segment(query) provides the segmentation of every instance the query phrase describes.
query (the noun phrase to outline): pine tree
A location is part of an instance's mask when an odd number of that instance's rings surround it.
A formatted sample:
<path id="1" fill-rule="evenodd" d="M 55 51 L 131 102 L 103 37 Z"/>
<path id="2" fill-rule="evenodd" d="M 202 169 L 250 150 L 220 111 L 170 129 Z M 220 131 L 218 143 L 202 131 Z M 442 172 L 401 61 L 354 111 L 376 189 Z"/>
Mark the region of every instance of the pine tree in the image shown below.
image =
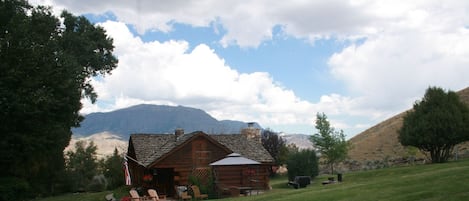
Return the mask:
<path id="1" fill-rule="evenodd" d="M 87 187 L 91 182 L 94 176 L 98 174 L 97 146 L 92 141 L 88 144 L 84 141 L 78 141 L 75 145 L 75 151 L 68 151 L 66 154 L 66 170 L 68 174 L 72 179 L 72 191 L 86 191 Z"/>
<path id="2" fill-rule="evenodd" d="M 110 156 L 105 159 L 103 167 L 103 173 L 106 178 L 108 182 L 108 189 L 111 190 L 123 185 L 125 180 L 124 179 L 123 162 L 123 158 L 119 153 L 116 147 L 112 155 Z"/>

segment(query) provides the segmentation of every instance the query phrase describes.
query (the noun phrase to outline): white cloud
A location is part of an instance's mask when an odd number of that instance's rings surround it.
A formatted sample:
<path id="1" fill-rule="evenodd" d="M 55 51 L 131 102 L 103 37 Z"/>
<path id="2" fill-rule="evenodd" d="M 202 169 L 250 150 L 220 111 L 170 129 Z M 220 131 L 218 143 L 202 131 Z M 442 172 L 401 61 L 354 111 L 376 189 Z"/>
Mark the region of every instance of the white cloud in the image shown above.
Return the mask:
<path id="1" fill-rule="evenodd" d="M 264 72 L 246 74 L 240 73 L 229 66 L 207 45 L 202 44 L 190 50 L 187 41 L 144 42 L 138 37 L 133 36 L 122 23 L 108 22 L 103 24 L 115 40 L 116 52 L 120 60 L 119 66 L 112 75 L 94 82 L 102 101 L 116 108 L 140 102 L 148 102 L 194 106 L 205 110 L 219 119 L 240 119 L 246 121 L 257 121 L 267 124 L 285 125 L 293 122 L 312 125 L 317 111 L 330 114 L 332 121 L 344 128 L 363 127 L 364 122 L 352 123 L 343 117 L 366 117 L 371 122 L 383 119 L 409 108 L 414 101 L 422 96 L 427 86 L 439 86 L 455 90 L 469 86 L 469 29 L 469 2 L 457 0 L 443 1 L 439 0 L 391 1 L 386 0 L 314 1 L 274 1 L 264 0 L 239 3 L 235 0 L 218 1 L 212 0 L 190 1 L 161 1 L 141 0 L 130 3 L 124 0 L 112 1 L 91 1 L 37 0 L 38 3 L 45 2 L 61 8 L 65 8 L 77 14 L 89 13 L 100 14 L 111 11 L 118 20 L 133 25 L 142 33 L 146 31 L 156 31 L 171 32 L 173 23 L 181 23 L 196 27 L 214 26 L 225 30 L 220 43 L 225 46 L 236 45 L 243 47 L 256 47 L 265 41 L 272 40 L 272 28 L 279 25 L 286 36 L 309 40 L 328 39 L 344 40 L 351 44 L 332 55 L 329 60 L 330 73 L 348 88 L 348 95 L 331 93 L 323 95 L 317 103 L 308 102 L 296 96 L 293 91 L 276 84 L 271 75 Z M 103 108 L 84 104 L 89 111 L 95 111 Z"/>
<path id="2" fill-rule="evenodd" d="M 219 120 L 225 119 L 247 121 L 255 121 L 266 127 L 275 128 L 297 125 L 308 126 L 307 130 L 313 130 L 316 112 L 324 112 L 331 115 L 334 124 L 336 123 L 338 128 L 349 128 L 353 126 L 340 121 L 335 121 L 334 117 L 343 114 L 361 114 L 353 109 L 353 105 L 357 103 L 354 99 L 337 94 L 325 95 L 316 103 L 308 102 L 296 96 L 294 92 L 276 83 L 268 72 L 240 73 L 229 66 L 207 45 L 201 44 L 190 50 L 187 41 L 169 41 L 161 43 L 157 41 L 144 42 L 138 37 L 132 35 L 125 24 L 109 21 L 101 24 L 113 39 L 119 61 L 118 67 L 108 76 L 94 79 L 93 84 L 99 96 L 97 106 L 85 101 L 82 112 L 108 111 L 143 103 L 173 105 L 181 105 L 203 109 Z"/>
<path id="3" fill-rule="evenodd" d="M 211 48 L 203 44 L 197 46 L 190 51 L 186 41 L 169 41 L 161 43 L 157 41 L 149 42 L 142 42 L 139 37 L 133 36 L 124 23 L 109 21 L 101 24 L 113 38 L 119 60 L 118 67 L 109 76 L 95 79 L 93 83 L 98 94 L 98 102 L 109 104 L 100 108 L 106 110 L 121 108 L 141 103 L 147 103 L 189 106 L 204 109 L 218 119 L 226 119 L 261 122 L 266 125 L 271 124 L 310 123 L 316 112 L 317 106 L 299 98 L 293 92 L 277 84 L 267 72 L 256 72 L 248 74 L 238 72 L 225 64 L 224 60 L 217 55 Z M 96 111 L 101 106 L 92 105 L 85 102 L 83 111 Z"/>
<path id="4" fill-rule="evenodd" d="M 142 0 L 129 2 L 124 0 L 110 1 L 93 1 L 89 0 L 79 1 L 51 0 L 37 0 L 33 3 L 52 4 L 59 8 L 66 8 L 74 13 L 81 14 L 91 13 L 100 14 L 111 11 L 119 21 L 134 25 L 141 34 L 147 31 L 155 31 L 170 32 L 174 23 L 187 24 L 196 27 L 209 27 L 214 23 L 222 27 L 227 31 L 220 41 L 221 45 L 238 45 L 244 47 L 256 47 L 264 41 L 272 39 L 272 29 L 276 26 L 282 26 L 287 34 L 295 37 L 313 39 L 335 37 L 355 37 L 372 30 L 372 22 L 377 20 L 375 16 L 369 15 L 367 8 L 368 2 L 335 0 L 329 1 L 282 1 L 274 2 L 267 0 L 245 2 L 241 3 L 235 0 L 218 1 L 214 0 L 188 1 L 164 1 Z"/>
<path id="5" fill-rule="evenodd" d="M 366 106 L 383 112 L 383 114 L 390 114 L 410 108 L 413 102 L 423 96 L 425 89 L 430 86 L 438 86 L 454 90 L 459 90 L 469 85 L 469 81 L 466 77 L 469 73 L 469 51 L 468 47 L 469 43 L 469 30 L 465 28 L 469 22 L 464 11 L 468 6 L 458 8 L 451 5 L 450 10 L 444 5 L 429 4 L 415 8 L 397 9 L 396 13 L 403 14 L 400 18 L 382 28 L 379 34 L 371 35 L 361 44 L 354 44 L 345 48 L 340 52 L 336 53 L 330 58 L 329 63 L 332 74 L 338 79 L 343 80 L 348 88 L 358 97 L 362 97 L 362 107 Z M 392 11 L 385 14 L 392 17 Z"/>

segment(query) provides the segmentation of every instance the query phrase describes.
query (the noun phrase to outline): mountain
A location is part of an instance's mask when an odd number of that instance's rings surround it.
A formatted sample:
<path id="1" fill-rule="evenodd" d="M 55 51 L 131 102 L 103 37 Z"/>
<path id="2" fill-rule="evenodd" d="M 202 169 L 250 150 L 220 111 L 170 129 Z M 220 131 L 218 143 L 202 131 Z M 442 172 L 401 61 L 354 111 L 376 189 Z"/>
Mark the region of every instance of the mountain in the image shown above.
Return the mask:
<path id="1" fill-rule="evenodd" d="M 202 110 L 183 106 L 167 106 L 142 104 L 114 111 L 102 113 L 93 113 L 86 115 L 80 127 L 72 129 L 73 135 L 84 136 L 89 136 L 93 134 L 104 132 L 109 132 L 117 135 L 127 140 L 131 133 L 173 133 L 176 128 L 182 128 L 187 133 L 195 131 L 202 131 L 209 134 L 215 133 L 220 134 L 240 133 L 241 129 L 246 127 L 247 123 L 239 121 L 235 121 L 227 120 L 219 121 Z M 255 124 L 256 127 L 260 128 L 259 124 Z"/>
<path id="2" fill-rule="evenodd" d="M 75 151 L 75 143 L 78 141 L 84 141 L 88 144 L 92 141 L 96 145 L 97 149 L 97 157 L 100 159 L 113 154 L 114 150 L 117 149 L 119 153 L 126 153 L 128 144 L 128 139 L 123 139 L 123 138 L 108 132 L 101 132 L 103 133 L 98 133 L 85 137 L 77 136 L 73 135 L 68 147 L 65 148 L 64 152 L 71 151 Z"/>
<path id="3" fill-rule="evenodd" d="M 313 147 L 313 145 L 311 141 L 309 140 L 310 136 L 311 135 L 301 134 L 292 134 L 280 133 L 280 136 L 284 139 L 286 140 L 286 144 L 293 144 L 300 149 L 312 149 Z"/>
<path id="4" fill-rule="evenodd" d="M 407 110 L 380 123 L 355 136 L 349 140 L 353 147 L 349 151 L 349 158 L 356 161 L 365 161 L 391 159 L 395 159 L 405 157 L 409 152 L 398 142 L 398 130 L 403 126 L 403 118 L 408 110 Z M 469 106 L 469 87 L 457 92 L 461 100 Z M 465 153 L 468 149 L 467 143 L 463 146 L 459 146 L 459 153 Z"/>

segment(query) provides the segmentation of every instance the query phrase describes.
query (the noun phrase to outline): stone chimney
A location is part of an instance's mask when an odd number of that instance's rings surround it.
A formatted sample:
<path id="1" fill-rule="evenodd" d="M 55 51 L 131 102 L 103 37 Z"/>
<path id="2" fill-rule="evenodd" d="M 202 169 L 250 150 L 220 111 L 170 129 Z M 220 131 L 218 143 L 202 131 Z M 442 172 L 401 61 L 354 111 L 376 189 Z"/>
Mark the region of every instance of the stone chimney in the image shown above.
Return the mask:
<path id="1" fill-rule="evenodd" d="M 247 128 L 243 128 L 241 131 L 241 134 L 247 138 L 247 139 L 256 141 L 260 143 L 261 143 L 261 130 L 259 128 L 255 128 L 254 126 L 254 122 L 249 122 Z"/>
<path id="2" fill-rule="evenodd" d="M 175 129 L 175 134 L 177 140 L 180 136 L 184 135 L 184 129 L 180 128 L 176 128 L 178 129 Z"/>

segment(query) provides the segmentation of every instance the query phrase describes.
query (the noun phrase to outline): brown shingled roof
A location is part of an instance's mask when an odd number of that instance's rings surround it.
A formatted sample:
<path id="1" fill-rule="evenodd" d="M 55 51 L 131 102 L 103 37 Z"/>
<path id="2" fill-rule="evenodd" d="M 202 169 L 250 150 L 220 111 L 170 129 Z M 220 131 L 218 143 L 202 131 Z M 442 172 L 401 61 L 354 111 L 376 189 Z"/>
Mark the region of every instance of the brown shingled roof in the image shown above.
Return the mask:
<path id="1" fill-rule="evenodd" d="M 269 163 L 273 162 L 273 158 L 263 146 L 258 142 L 251 140 L 246 139 L 243 135 L 239 134 L 222 134 L 218 135 L 208 135 L 234 152 L 242 155 L 243 157 L 263 163 Z"/>
<path id="2" fill-rule="evenodd" d="M 147 167 L 181 145 L 189 141 L 194 135 L 203 135 L 213 140 L 233 152 L 238 153 L 247 158 L 263 163 L 272 163 L 273 159 L 269 153 L 264 149 L 260 143 L 246 138 L 240 134 L 231 134 L 209 135 L 199 131 L 182 135 L 176 140 L 176 136 L 171 134 L 132 134 L 128 143 L 132 143 L 136 157 L 135 159 L 145 166 Z"/>

